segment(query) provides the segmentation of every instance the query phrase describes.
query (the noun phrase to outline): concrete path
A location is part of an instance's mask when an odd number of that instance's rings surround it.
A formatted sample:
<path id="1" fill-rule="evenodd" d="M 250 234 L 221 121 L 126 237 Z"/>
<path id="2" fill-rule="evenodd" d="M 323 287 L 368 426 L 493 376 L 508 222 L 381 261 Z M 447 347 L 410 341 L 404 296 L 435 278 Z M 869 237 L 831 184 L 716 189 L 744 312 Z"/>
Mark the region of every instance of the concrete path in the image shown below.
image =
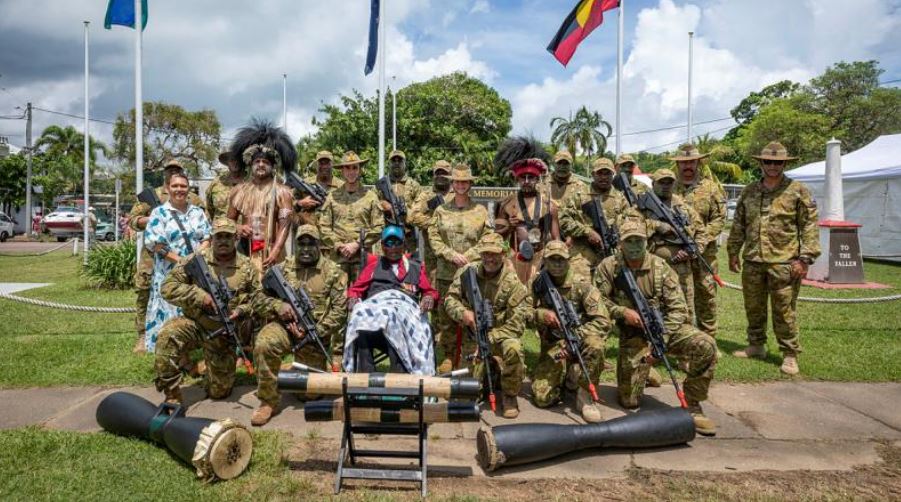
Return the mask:
<path id="1" fill-rule="evenodd" d="M 0 283 L 0 293 L 11 294 L 31 289 L 38 288 L 50 285 L 50 283 Z"/>
<path id="2" fill-rule="evenodd" d="M 519 478 L 597 478 L 620 476 L 631 466 L 684 471 L 824 470 L 847 470 L 879 461 L 877 442 L 901 440 L 901 383 L 875 383 L 782 382 L 762 384 L 714 384 L 704 410 L 719 426 L 716 438 L 699 437 L 688 446 L 655 450 L 593 450 L 572 454 L 546 462 L 504 469 L 492 476 Z M 155 402 L 161 397 L 153 388 L 79 388 L 0 389 L 0 428 L 13 428 L 31 425 L 78 431 L 100 431 L 93 414 L 101 399 L 117 389 L 132 392 Z M 485 475 L 476 462 L 475 436 L 480 426 L 514 423 L 543 422 L 580 425 L 582 419 L 565 405 L 549 410 L 538 409 L 520 397 L 521 417 L 512 423 L 484 410 L 481 424 L 437 424 L 430 427 L 430 472 L 440 476 Z M 263 428 L 293 433 L 301 444 L 316 443 L 302 452 L 293 454 L 309 458 L 291 458 L 292 464 L 333 466 L 341 431 L 341 422 L 305 423 L 301 403 L 292 396 L 284 397 L 285 409 Z M 189 416 L 219 418 L 230 417 L 247 424 L 258 402 L 251 387 L 239 387 L 228 400 L 207 401 L 198 387 L 188 387 L 185 392 Z M 641 407 L 646 410 L 677 405 L 673 390 L 667 386 L 648 390 Z M 616 403 L 614 387 L 603 384 L 600 396 L 608 403 Z M 606 419 L 625 415 L 624 410 L 612 405 L 604 410 Z M 391 439 L 390 448 L 401 447 L 407 441 Z"/>

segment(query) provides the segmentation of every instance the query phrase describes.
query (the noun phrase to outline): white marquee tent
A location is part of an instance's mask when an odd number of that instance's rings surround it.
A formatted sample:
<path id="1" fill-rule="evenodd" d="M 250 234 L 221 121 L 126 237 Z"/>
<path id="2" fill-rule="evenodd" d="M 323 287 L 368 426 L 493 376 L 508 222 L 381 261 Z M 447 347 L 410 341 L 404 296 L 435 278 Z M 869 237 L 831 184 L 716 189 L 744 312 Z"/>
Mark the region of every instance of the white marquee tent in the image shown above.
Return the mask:
<path id="1" fill-rule="evenodd" d="M 841 161 L 844 200 L 845 220 L 863 225 L 859 232 L 861 251 L 864 256 L 901 260 L 901 134 L 882 136 L 858 150 L 842 156 Z M 825 160 L 805 165 L 786 172 L 787 177 L 806 183 L 812 190 L 820 204 L 821 216 L 825 206 Z"/>

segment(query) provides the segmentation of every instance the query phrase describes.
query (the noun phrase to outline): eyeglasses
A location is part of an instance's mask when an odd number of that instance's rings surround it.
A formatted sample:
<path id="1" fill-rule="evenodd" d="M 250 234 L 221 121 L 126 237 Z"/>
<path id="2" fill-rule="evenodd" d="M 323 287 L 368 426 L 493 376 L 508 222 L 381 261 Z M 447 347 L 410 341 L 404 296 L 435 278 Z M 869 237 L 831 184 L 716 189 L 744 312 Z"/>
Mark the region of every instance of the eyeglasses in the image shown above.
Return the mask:
<path id="1" fill-rule="evenodd" d="M 403 245 L 404 241 L 398 239 L 392 238 L 382 242 L 385 247 L 398 247 Z"/>

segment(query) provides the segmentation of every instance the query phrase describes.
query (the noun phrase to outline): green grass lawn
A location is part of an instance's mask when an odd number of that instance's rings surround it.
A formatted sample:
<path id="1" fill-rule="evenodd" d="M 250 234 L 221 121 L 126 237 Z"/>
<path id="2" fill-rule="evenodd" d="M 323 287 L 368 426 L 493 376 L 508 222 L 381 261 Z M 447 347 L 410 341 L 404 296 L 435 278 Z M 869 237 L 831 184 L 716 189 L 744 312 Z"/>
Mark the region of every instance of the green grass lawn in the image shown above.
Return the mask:
<path id="1" fill-rule="evenodd" d="M 152 378 L 152 356 L 135 356 L 130 352 L 134 341 L 133 315 L 82 313 L 32 306 L 0 299 L 0 357 L 4 362 L 4 371 L 0 373 L 0 387 L 71 385 L 149 385 Z M 802 330 L 801 341 L 804 351 L 801 357 L 802 378 L 816 380 L 851 381 L 901 381 L 901 301 L 874 304 L 830 304 L 798 303 Z M 7 282 L 48 282 L 54 285 L 19 293 L 23 296 L 73 304 L 100 306 L 131 306 L 134 299 L 132 291 L 106 291 L 87 288 L 77 274 L 81 258 L 71 256 L 66 249 L 41 257 L 0 257 L 0 280 Z M 784 379 L 778 369 L 780 358 L 774 339 L 769 342 L 770 355 L 766 361 L 736 359 L 728 354 L 745 345 L 745 321 L 740 292 L 724 288 L 719 294 L 720 331 L 718 343 L 724 355 L 718 364 L 716 377 L 718 381 L 749 382 Z M 829 297 L 872 297 L 896 293 L 901 287 L 901 266 L 866 262 L 866 279 L 893 285 L 890 290 L 832 291 L 802 288 L 802 296 Z M 538 338 L 530 331 L 523 337 L 528 363 L 532 368 L 537 360 Z M 612 361 L 616 358 L 616 340 L 611 336 L 606 357 Z M 735 283 L 741 282 L 737 275 L 723 270 L 723 279 Z M 605 372 L 605 379 L 613 381 L 613 372 Z M 242 375 L 239 381 L 250 382 L 251 378 Z"/>

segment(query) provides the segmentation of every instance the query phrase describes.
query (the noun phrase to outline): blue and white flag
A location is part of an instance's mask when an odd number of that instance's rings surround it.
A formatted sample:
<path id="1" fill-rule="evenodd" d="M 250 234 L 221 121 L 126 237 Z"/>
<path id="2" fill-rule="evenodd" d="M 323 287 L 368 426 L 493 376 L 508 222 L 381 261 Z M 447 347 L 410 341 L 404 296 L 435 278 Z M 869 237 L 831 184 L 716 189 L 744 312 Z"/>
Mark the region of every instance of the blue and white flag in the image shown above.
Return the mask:
<path id="1" fill-rule="evenodd" d="M 135 4 L 134 0 L 109 0 L 104 23 L 105 29 L 111 29 L 112 25 L 119 25 L 134 28 L 135 24 Z M 148 17 L 148 13 L 147 0 L 141 0 L 142 20 L 142 31 L 146 28 Z"/>

